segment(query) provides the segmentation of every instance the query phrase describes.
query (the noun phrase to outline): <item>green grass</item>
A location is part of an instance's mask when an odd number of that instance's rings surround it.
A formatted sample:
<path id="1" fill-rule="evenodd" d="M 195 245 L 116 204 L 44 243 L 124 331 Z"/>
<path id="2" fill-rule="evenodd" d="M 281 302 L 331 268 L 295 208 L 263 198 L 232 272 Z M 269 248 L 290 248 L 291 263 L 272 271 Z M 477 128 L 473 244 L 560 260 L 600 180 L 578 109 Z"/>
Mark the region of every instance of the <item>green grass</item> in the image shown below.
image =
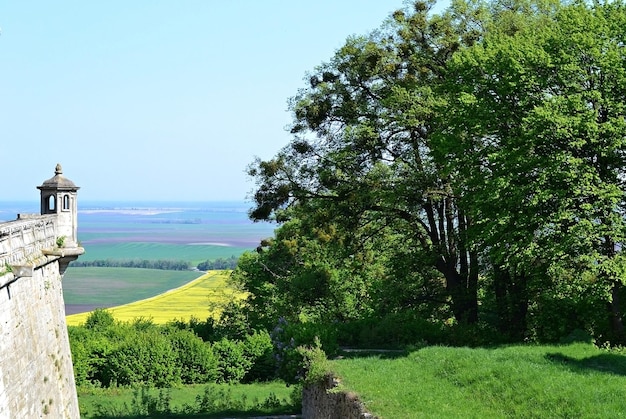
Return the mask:
<path id="1" fill-rule="evenodd" d="M 181 286 L 200 276 L 200 272 L 129 268 L 105 268 L 93 267 L 83 268 L 70 266 L 66 272 L 63 279 L 64 299 L 66 304 L 95 304 L 103 306 L 111 306 L 120 305 L 151 297 Z"/>
<path id="2" fill-rule="evenodd" d="M 251 415 L 299 414 L 290 407 L 292 389 L 281 382 L 266 383 L 218 385 L 188 385 L 169 389 L 164 389 L 162 394 L 168 394 L 171 398 L 171 407 L 175 410 L 179 410 L 184 405 L 195 405 L 196 397 L 204 395 L 207 386 L 212 390 L 223 391 L 229 395 L 229 399 L 238 404 L 244 404 L 244 409 L 240 406 L 236 409 L 225 409 L 213 416 L 203 415 L 174 415 L 166 416 L 172 418 L 243 417 Z M 98 417 L 98 406 L 102 406 L 107 413 L 116 412 L 106 417 L 131 418 L 149 416 L 138 416 L 132 414 L 133 399 L 141 394 L 141 390 L 126 388 L 92 389 L 78 388 L 78 395 L 81 418 L 88 419 Z M 253 410 L 254 406 L 264 402 L 273 395 L 280 401 L 281 407 L 277 407 Z M 147 393 L 158 398 L 160 390 L 150 389 Z"/>
<path id="3" fill-rule="evenodd" d="M 485 349 L 427 347 L 394 359 L 378 355 L 358 358 L 349 358 L 331 361 L 331 367 L 341 378 L 343 387 L 357 393 L 371 412 L 383 418 L 605 418 L 626 417 L 626 356 L 617 353 L 604 351 L 589 344 L 578 343 L 565 346 L 514 346 Z"/>

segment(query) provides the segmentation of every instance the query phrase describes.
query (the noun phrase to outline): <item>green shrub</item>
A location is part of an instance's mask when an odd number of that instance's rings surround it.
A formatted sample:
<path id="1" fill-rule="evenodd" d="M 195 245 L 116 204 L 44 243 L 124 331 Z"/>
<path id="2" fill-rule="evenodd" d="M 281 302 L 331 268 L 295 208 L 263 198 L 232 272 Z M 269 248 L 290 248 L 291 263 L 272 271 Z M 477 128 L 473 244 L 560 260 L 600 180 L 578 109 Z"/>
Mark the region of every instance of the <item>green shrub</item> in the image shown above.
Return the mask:
<path id="1" fill-rule="evenodd" d="M 301 372 L 303 356 L 298 352 L 300 347 L 317 347 L 326 354 L 336 352 L 338 348 L 337 339 L 337 328 L 333 325 L 325 325 L 314 323 L 289 323 L 286 319 L 281 317 L 272 332 L 271 337 L 274 349 L 274 356 L 276 364 L 277 377 L 289 383 L 298 383 L 303 377 Z"/>
<path id="2" fill-rule="evenodd" d="M 276 366 L 273 355 L 273 347 L 271 338 L 268 332 L 263 330 L 258 332 L 256 331 L 252 334 L 247 336 L 243 342 L 243 346 L 244 356 L 250 360 L 251 366 L 244 377 L 243 382 L 266 381 L 273 379 L 276 371 Z"/>
<path id="3" fill-rule="evenodd" d="M 539 342 L 548 343 L 556 343 L 567 337 L 575 330 L 582 330 L 589 334 L 599 341 L 610 340 L 610 326 L 606 308 L 606 294 L 600 285 L 595 281 L 585 281 L 575 278 L 566 277 L 556 279 L 550 286 L 543 289 L 530 305 L 528 312 L 528 334 L 530 339 Z"/>
<path id="4" fill-rule="evenodd" d="M 218 359 L 214 354 L 209 344 L 204 342 L 191 331 L 183 330 L 178 330 L 170 333 L 169 336 L 171 344 L 176 354 L 181 381 L 186 384 L 194 384 L 214 382 L 219 377 L 218 364 Z"/>
<path id="5" fill-rule="evenodd" d="M 251 361 L 244 354 L 243 344 L 237 341 L 233 341 L 224 338 L 219 341 L 212 344 L 213 353 L 218 357 L 218 369 L 219 373 L 217 379 L 218 383 L 239 383 L 250 369 L 252 365 Z"/>
<path id="6" fill-rule="evenodd" d="M 250 334 L 251 330 L 247 315 L 244 310 L 243 306 L 237 302 L 232 301 L 225 305 L 219 319 L 213 323 L 214 339 L 217 340 L 224 338 L 235 340 L 244 340 L 246 336 Z"/>
<path id="7" fill-rule="evenodd" d="M 80 326 L 69 326 L 68 331 L 76 384 L 82 386 L 87 385 L 100 387 L 103 383 L 103 378 L 104 374 L 103 367 L 107 358 L 117 344 L 114 340 L 110 339 L 106 334 Z"/>
<path id="8" fill-rule="evenodd" d="M 319 381 L 329 374 L 330 374 L 331 370 L 326 354 L 322 349 L 320 340 L 315 338 L 314 344 L 309 346 L 299 346 L 296 350 L 297 353 L 301 358 L 299 362 L 300 367 L 298 375 L 299 379 L 306 383 L 313 383 Z"/>
<path id="9" fill-rule="evenodd" d="M 80 336 L 87 329 L 76 327 L 72 327 L 68 327 L 68 332 L 74 372 L 75 382 L 77 386 L 85 386 L 90 384 L 89 377 L 91 374 L 91 355 L 85 346 L 86 339 L 81 339 Z"/>
<path id="10" fill-rule="evenodd" d="M 159 326 L 155 324 L 152 318 L 150 317 L 145 317 L 141 316 L 143 317 L 135 317 L 131 323 L 131 327 L 135 330 L 140 332 L 149 330 L 150 329 L 158 328 Z"/>
<path id="11" fill-rule="evenodd" d="M 388 314 L 380 318 L 367 318 L 337 325 L 338 331 L 338 340 L 341 345 L 356 347 L 397 348 L 408 345 L 423 344 L 441 344 L 446 342 L 447 337 L 442 324 L 424 319 L 411 310 Z"/>
<path id="12" fill-rule="evenodd" d="M 109 311 L 105 309 L 99 308 L 90 313 L 85 322 L 85 328 L 89 329 L 93 329 L 102 330 L 114 325 L 115 321 L 113 315 Z"/>
<path id="13" fill-rule="evenodd" d="M 131 335 L 108 355 L 105 361 L 103 383 L 106 387 L 113 384 L 122 385 L 136 385 L 140 384 L 149 386 L 164 387 L 179 384 L 181 373 L 178 362 L 177 355 L 168 338 L 157 330 L 149 330 Z"/>

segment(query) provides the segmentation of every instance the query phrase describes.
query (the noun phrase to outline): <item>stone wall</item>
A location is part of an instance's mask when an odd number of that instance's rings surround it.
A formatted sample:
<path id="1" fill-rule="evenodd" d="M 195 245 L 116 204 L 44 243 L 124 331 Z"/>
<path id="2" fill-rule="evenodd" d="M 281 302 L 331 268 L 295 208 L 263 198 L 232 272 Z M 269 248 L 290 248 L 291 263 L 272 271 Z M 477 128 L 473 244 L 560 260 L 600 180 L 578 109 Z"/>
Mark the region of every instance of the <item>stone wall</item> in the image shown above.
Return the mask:
<path id="1" fill-rule="evenodd" d="M 337 391 L 339 380 L 331 375 L 329 375 L 322 381 L 318 383 L 305 386 L 303 390 L 302 411 L 302 418 L 307 419 L 374 419 L 377 417 L 367 412 L 363 404 L 359 399 L 357 395 L 351 392 Z"/>
<path id="2" fill-rule="evenodd" d="M 47 215 L 24 217 L 12 222 L 0 223 L 0 418 L 79 418 L 79 412 L 66 324 L 62 286 L 62 275 L 68 263 L 83 251 L 79 248 L 71 249 L 55 249 L 56 235 L 56 217 Z"/>
<path id="3" fill-rule="evenodd" d="M 56 238 L 56 215 L 20 215 L 18 220 L 8 222 L 0 223 L 0 273 L 7 265 L 17 265 L 35 261 L 32 259 L 40 257 L 43 249 L 53 249 Z"/>

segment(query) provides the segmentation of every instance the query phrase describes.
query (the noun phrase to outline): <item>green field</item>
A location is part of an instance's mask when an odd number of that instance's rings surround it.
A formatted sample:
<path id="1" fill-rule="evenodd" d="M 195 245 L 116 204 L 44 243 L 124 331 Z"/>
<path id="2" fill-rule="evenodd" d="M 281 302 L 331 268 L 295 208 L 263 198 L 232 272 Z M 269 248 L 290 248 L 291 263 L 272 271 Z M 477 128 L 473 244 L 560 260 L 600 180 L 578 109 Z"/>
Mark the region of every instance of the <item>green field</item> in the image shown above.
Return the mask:
<path id="1" fill-rule="evenodd" d="M 104 307 L 124 304 L 151 297 L 156 295 L 181 286 L 200 276 L 202 272 L 190 271 L 179 271 L 131 268 L 107 268 L 93 267 L 83 268 L 70 266 L 66 272 L 63 279 L 64 298 L 66 304 L 75 304 L 98 305 Z"/>
<path id="2" fill-rule="evenodd" d="M 92 243 L 87 246 L 85 254 L 80 256 L 80 261 L 107 260 L 107 259 L 118 260 L 130 260 L 137 259 L 141 260 L 145 259 L 150 260 L 177 260 L 188 261 L 194 265 L 207 260 L 213 260 L 219 258 L 228 258 L 232 256 L 238 256 L 250 248 L 241 247 L 205 244 L 182 244 L 147 242 L 119 242 L 117 243 Z"/>
<path id="3" fill-rule="evenodd" d="M 219 313 L 218 307 L 225 303 L 241 296 L 228 287 L 227 282 L 229 275 L 229 271 L 210 271 L 204 275 L 179 287 L 149 298 L 114 307 L 109 309 L 115 319 L 119 321 L 130 321 L 141 317 L 150 319 L 157 324 L 163 324 L 176 319 L 188 321 L 192 317 L 202 320 Z M 90 313 L 86 312 L 67 316 L 66 321 L 68 325 L 79 325 L 84 323 Z"/>

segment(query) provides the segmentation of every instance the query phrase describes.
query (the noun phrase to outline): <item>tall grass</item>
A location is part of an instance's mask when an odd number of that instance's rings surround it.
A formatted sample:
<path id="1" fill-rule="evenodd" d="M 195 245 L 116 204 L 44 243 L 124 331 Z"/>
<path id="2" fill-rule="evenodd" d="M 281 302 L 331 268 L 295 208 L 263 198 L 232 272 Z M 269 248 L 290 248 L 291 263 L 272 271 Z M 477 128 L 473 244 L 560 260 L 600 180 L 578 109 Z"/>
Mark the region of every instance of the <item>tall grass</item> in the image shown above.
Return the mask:
<path id="1" fill-rule="evenodd" d="M 131 321 L 137 318 L 148 318 L 157 324 L 163 324 L 175 319 L 188 321 L 192 317 L 204 320 L 208 317 L 218 315 L 220 306 L 229 301 L 244 296 L 229 287 L 227 283 L 230 271 L 212 271 L 180 287 L 150 298 L 115 307 L 109 309 L 115 319 L 121 321 Z M 66 316 L 67 325 L 79 325 L 84 323 L 89 313 L 82 313 Z"/>
<path id="2" fill-rule="evenodd" d="M 599 349 L 590 344 L 577 343 L 565 346 L 512 346 L 489 349 L 477 348 L 427 347 L 397 358 L 386 358 L 380 355 L 331 361 L 332 368 L 342 379 L 343 386 L 358 393 L 370 411 L 384 418 L 609 418 L 626 417 L 626 357 L 622 354 Z"/>
<path id="3" fill-rule="evenodd" d="M 280 381 L 266 383 L 217 385 L 189 385 L 166 389 L 112 388 L 108 389 L 92 388 L 78 388 L 78 396 L 81 418 L 87 419 L 122 418 L 148 418 L 152 417 L 175 418 L 215 418 L 261 416 L 297 413 L 298 408 L 294 407 L 292 400 L 292 390 Z"/>

